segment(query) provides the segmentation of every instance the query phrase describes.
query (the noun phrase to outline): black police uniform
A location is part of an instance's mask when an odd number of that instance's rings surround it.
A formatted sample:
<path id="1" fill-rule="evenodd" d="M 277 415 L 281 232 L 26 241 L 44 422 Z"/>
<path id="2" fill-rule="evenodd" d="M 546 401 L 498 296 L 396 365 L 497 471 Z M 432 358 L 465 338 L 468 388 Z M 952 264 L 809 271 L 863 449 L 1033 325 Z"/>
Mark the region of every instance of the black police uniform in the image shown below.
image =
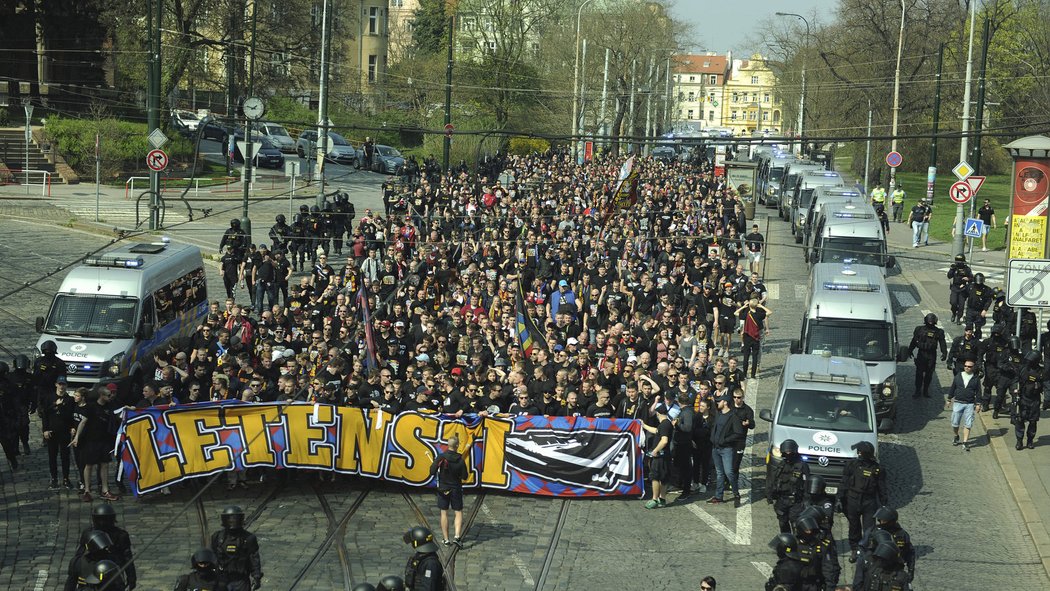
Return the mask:
<path id="1" fill-rule="evenodd" d="M 127 531 L 113 524 L 100 524 L 87 528 L 82 531 L 76 556 L 83 555 L 87 546 L 90 537 L 93 531 L 103 531 L 109 536 L 112 542 L 110 553 L 116 563 L 122 566 L 128 589 L 134 589 L 137 585 L 137 577 L 130 537 Z"/>
<path id="2" fill-rule="evenodd" d="M 49 353 L 44 351 L 42 356 L 35 360 L 32 372 L 35 384 L 36 395 L 35 399 L 37 408 L 42 398 L 43 397 L 54 393 L 55 387 L 58 377 L 67 375 L 67 365 L 53 353 Z"/>
<path id="3" fill-rule="evenodd" d="M 835 512 L 837 505 L 837 499 L 835 495 L 826 494 L 826 488 L 823 479 L 817 476 L 811 476 L 807 484 L 807 491 L 800 518 L 810 507 L 818 512 L 818 521 L 821 527 L 827 534 L 831 535 L 833 526 Z"/>
<path id="4" fill-rule="evenodd" d="M 258 589 L 263 575 L 261 569 L 261 560 L 258 543 L 256 536 L 240 527 L 236 528 L 224 528 L 214 533 L 211 539 L 211 548 L 217 555 L 220 568 L 227 578 L 229 591 L 247 591 L 251 589 Z"/>
<path id="5" fill-rule="evenodd" d="M 18 437 L 22 444 L 24 453 L 30 453 L 29 438 L 30 415 L 36 411 L 39 398 L 36 393 L 33 377 L 30 372 L 31 364 L 27 356 L 20 354 L 14 358 L 14 369 L 8 376 L 8 381 L 11 387 L 14 398 L 19 410 L 18 424 L 16 426 Z"/>
<path id="6" fill-rule="evenodd" d="M 915 358 L 915 389 L 912 397 L 916 398 L 920 396 L 929 397 L 929 388 L 936 365 L 936 353 L 939 345 L 943 362 L 947 357 L 947 347 L 943 330 L 936 326 L 935 316 L 933 322 L 926 322 L 915 329 L 909 347 L 909 353 L 913 353 L 918 348 L 918 353 Z"/>
<path id="7" fill-rule="evenodd" d="M 962 369 L 962 361 L 968 360 L 979 361 L 981 357 L 981 340 L 975 333 L 968 336 L 965 334 L 954 338 L 948 352 L 947 368 L 957 375 Z M 967 324 L 968 327 L 972 325 Z"/>
<path id="8" fill-rule="evenodd" d="M 220 241 L 219 248 L 220 253 L 225 248 L 234 253 L 239 260 L 243 258 L 244 252 L 247 248 L 250 241 L 248 237 L 241 228 L 239 220 L 231 220 L 231 226 L 224 233 Z"/>
<path id="9" fill-rule="evenodd" d="M 950 281 L 949 285 L 950 293 L 950 305 L 952 314 L 951 321 L 957 323 L 962 320 L 968 289 L 973 276 L 971 269 L 966 263 L 964 258 L 960 255 L 948 270 L 947 277 Z"/>
<path id="10" fill-rule="evenodd" d="M 108 560 L 119 564 L 119 558 L 112 551 L 112 542 L 108 536 L 102 532 L 92 531 L 88 537 L 88 541 L 80 546 L 70 562 L 64 587 L 64 591 L 75 591 L 86 587 L 97 563 L 104 560 Z M 111 585 L 115 590 L 122 591 L 125 586 Z"/>
<path id="11" fill-rule="evenodd" d="M 805 489 L 805 483 L 810 474 L 809 466 L 796 454 L 792 454 L 791 458 L 784 456 L 783 461 L 775 465 L 767 489 L 767 501 L 773 504 L 781 532 L 786 533 L 791 532 L 791 525 L 801 512 Z"/>
<path id="12" fill-rule="evenodd" d="M 888 494 L 885 471 L 874 458 L 860 456 L 844 466 L 842 482 L 838 494 L 839 505 L 849 523 L 848 536 L 849 544 L 852 552 L 856 553 L 864 531 L 874 526 L 873 516 L 876 510 L 888 500 Z"/>
<path id="13" fill-rule="evenodd" d="M 854 587 L 857 591 L 907 591 L 911 589 L 910 577 L 899 560 L 887 560 L 874 556 L 869 561 L 862 580 L 859 585 Z"/>
<path id="14" fill-rule="evenodd" d="M 876 527 L 890 534 L 906 569 L 909 574 L 909 580 L 914 578 L 916 563 L 916 552 L 910 540 L 910 535 L 896 522 L 879 524 Z"/>
<path id="15" fill-rule="evenodd" d="M 190 558 L 193 569 L 191 573 L 179 576 L 173 591 L 228 591 L 225 575 L 218 570 L 217 556 L 209 549 L 201 548 Z"/>
<path id="16" fill-rule="evenodd" d="M 1029 352 L 1025 367 L 1021 372 L 1018 384 L 1018 395 L 1011 416 L 1011 421 L 1015 427 L 1016 447 L 1017 451 L 1023 449 L 1023 436 L 1027 436 L 1027 448 L 1033 449 L 1037 426 L 1040 417 L 1044 376 L 1044 371 L 1038 364 L 1038 352 Z"/>
<path id="17" fill-rule="evenodd" d="M 227 251 L 220 257 L 220 268 L 227 297 L 232 298 L 235 296 L 237 284 L 239 278 L 241 261 L 237 254 L 231 251 Z"/>
<path id="18" fill-rule="evenodd" d="M 291 236 L 291 227 L 287 224 L 284 215 L 277 216 L 277 222 L 270 228 L 268 236 L 271 242 L 271 248 L 273 253 L 280 252 L 288 253 Z"/>
<path id="19" fill-rule="evenodd" d="M 826 537 L 818 528 L 811 537 L 799 532 L 798 538 L 798 545 L 799 559 L 803 566 L 801 574 L 802 582 L 802 590 L 807 591 L 820 591 L 833 589 L 838 585 L 841 569 L 833 541 Z"/>
<path id="20" fill-rule="evenodd" d="M 289 247 L 290 251 L 290 259 L 293 271 L 299 271 L 303 269 L 305 256 L 307 249 L 307 240 L 306 235 L 307 231 L 304 217 L 301 213 L 294 216 L 290 231 Z"/>
<path id="21" fill-rule="evenodd" d="M 978 337 L 982 337 L 982 328 L 985 324 L 987 319 L 987 311 L 993 301 L 993 290 L 984 284 L 983 274 L 978 273 L 973 282 L 971 282 L 967 290 L 965 302 L 966 302 L 966 313 L 965 322 L 973 324 L 975 333 Z"/>
<path id="22" fill-rule="evenodd" d="M 993 407 L 993 419 L 997 419 L 1005 406 L 1009 411 L 1009 406 L 1006 401 L 1007 396 L 1013 397 L 1015 386 L 1018 380 L 1023 363 L 1023 357 L 1019 349 L 1019 337 L 1009 337 L 1007 349 L 1000 352 L 997 364 L 998 373 L 995 385 L 996 389 L 996 396 Z"/>
<path id="23" fill-rule="evenodd" d="M 1008 349 L 1008 341 L 1004 335 L 1005 329 L 1004 325 L 997 323 L 992 328 L 990 336 L 982 341 L 980 350 L 983 358 L 982 366 L 984 378 L 983 407 L 989 409 L 993 389 L 997 384 L 999 372 L 998 363 L 1002 353 Z"/>
<path id="24" fill-rule="evenodd" d="M 306 254 L 312 263 L 316 262 L 317 258 L 317 250 L 324 240 L 326 232 L 324 219 L 322 216 L 318 207 L 313 206 L 305 220 L 306 224 L 306 242 L 308 250 Z"/>
<path id="25" fill-rule="evenodd" d="M 17 470 L 19 465 L 18 458 L 19 453 L 18 442 L 18 426 L 20 410 L 13 388 L 7 378 L 7 362 L 0 362 L 0 443 L 12 469 Z"/>

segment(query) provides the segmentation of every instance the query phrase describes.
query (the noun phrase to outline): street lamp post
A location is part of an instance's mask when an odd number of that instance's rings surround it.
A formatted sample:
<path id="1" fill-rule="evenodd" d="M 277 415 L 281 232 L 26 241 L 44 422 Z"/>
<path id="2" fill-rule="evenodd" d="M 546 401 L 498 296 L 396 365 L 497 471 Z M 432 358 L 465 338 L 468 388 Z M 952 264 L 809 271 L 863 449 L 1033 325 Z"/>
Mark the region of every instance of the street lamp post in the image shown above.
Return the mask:
<path id="1" fill-rule="evenodd" d="M 801 89 L 799 110 L 797 120 L 797 126 L 799 138 L 799 156 L 803 151 L 804 120 L 806 92 L 806 52 L 803 50 L 803 56 L 801 75 Z M 804 16 L 794 13 L 776 12 L 776 16 L 788 16 L 795 17 L 802 20 L 806 26 L 806 44 L 808 45 L 811 33 L 811 29 L 810 24 Z"/>
<path id="2" fill-rule="evenodd" d="M 582 10 L 594 0 L 584 0 L 577 11 L 575 46 L 574 77 L 572 119 L 573 152 L 574 158 L 578 158 L 579 146 L 579 142 L 577 136 L 579 132 L 579 124 L 578 120 L 579 112 L 579 95 L 578 97 L 579 83 L 580 46 Z"/>
<path id="3" fill-rule="evenodd" d="M 897 152 L 897 137 L 900 101 L 899 102 L 900 80 L 900 67 L 901 63 L 906 12 L 906 5 L 905 0 L 901 0 L 901 8 L 902 6 L 900 25 L 894 83 L 893 115 L 892 119 L 891 140 L 891 152 Z M 895 181 L 896 167 L 890 167 L 889 174 L 888 192 L 893 193 L 895 189 Z"/>
<path id="4" fill-rule="evenodd" d="M 30 99 L 27 97 L 22 99 L 26 120 L 24 135 L 25 145 L 25 162 L 23 170 L 27 195 L 30 195 L 29 176 L 29 146 L 32 138 L 31 125 L 31 119 L 34 108 Z"/>
<path id="5" fill-rule="evenodd" d="M 976 14 L 976 2 L 972 2 L 971 7 L 968 56 L 967 60 L 963 104 L 960 152 L 960 162 L 965 161 L 968 150 L 968 140 L 971 87 L 973 67 L 972 61 L 973 55 L 973 43 Z M 964 246 L 964 204 L 959 203 L 957 206 L 954 224 L 955 232 L 952 251 L 953 255 L 963 254 Z"/>

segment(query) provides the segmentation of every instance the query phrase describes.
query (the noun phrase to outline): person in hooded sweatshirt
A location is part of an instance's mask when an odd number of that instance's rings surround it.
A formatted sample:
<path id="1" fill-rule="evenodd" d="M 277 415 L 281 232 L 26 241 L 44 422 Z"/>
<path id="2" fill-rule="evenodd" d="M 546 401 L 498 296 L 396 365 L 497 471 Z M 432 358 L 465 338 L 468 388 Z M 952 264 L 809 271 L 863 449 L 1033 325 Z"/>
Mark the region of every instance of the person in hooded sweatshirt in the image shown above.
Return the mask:
<path id="1" fill-rule="evenodd" d="M 453 543 L 462 548 L 463 494 L 463 482 L 467 477 L 467 469 L 463 458 L 458 450 L 460 443 L 458 435 L 453 434 L 446 441 L 447 449 L 436 457 L 430 469 L 431 476 L 437 475 L 437 503 L 441 515 L 440 520 L 444 546 L 448 546 Z M 449 531 L 448 512 L 450 508 L 454 513 L 454 526 L 455 536 L 449 542 Z"/>

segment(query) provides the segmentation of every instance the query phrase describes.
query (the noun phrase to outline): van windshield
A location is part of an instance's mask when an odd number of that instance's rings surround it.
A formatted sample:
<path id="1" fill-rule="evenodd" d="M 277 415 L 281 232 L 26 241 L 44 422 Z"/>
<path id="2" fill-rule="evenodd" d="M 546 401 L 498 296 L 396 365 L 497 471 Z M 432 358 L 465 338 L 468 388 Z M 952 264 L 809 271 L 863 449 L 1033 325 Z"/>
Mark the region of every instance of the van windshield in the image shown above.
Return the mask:
<path id="1" fill-rule="evenodd" d="M 882 240 L 874 238 L 831 237 L 823 241 L 820 262 L 833 262 L 871 265 L 880 267 L 884 265 L 884 252 L 885 246 Z"/>
<path id="2" fill-rule="evenodd" d="M 282 126 L 276 125 L 266 125 L 266 132 L 270 135 L 277 136 L 281 136 L 290 137 L 286 130 Z"/>
<path id="3" fill-rule="evenodd" d="M 799 198 L 799 208 L 803 209 L 807 209 L 811 206 L 813 199 L 814 193 L 814 189 L 804 189 L 800 191 Z"/>
<path id="4" fill-rule="evenodd" d="M 138 300 L 133 298 L 109 296 L 57 294 L 44 330 L 50 334 L 63 335 L 111 337 L 132 337 L 134 333 Z"/>
<path id="5" fill-rule="evenodd" d="M 829 350 L 832 355 L 860 359 L 866 361 L 893 361 L 893 328 L 889 323 L 868 320 L 864 321 L 845 320 L 811 319 L 807 325 L 807 341 L 805 345 L 805 353 L 818 354 Z"/>
<path id="6" fill-rule="evenodd" d="M 830 392 L 813 389 L 787 389 L 784 394 L 777 423 L 782 426 L 835 431 L 869 432 L 874 431 L 869 410 L 869 398 L 865 395 Z"/>
<path id="7" fill-rule="evenodd" d="M 782 167 L 777 167 L 770 169 L 769 178 L 770 181 L 778 181 L 782 178 L 784 170 Z"/>

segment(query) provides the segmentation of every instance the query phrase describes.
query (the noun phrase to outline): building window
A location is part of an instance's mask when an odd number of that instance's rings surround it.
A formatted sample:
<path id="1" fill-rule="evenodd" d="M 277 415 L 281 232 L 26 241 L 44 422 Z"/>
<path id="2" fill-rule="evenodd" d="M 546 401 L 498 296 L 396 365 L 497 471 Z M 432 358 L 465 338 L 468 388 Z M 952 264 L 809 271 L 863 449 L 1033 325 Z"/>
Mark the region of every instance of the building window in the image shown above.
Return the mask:
<path id="1" fill-rule="evenodd" d="M 767 112 L 763 112 L 762 115 L 762 120 L 765 121 L 769 121 L 769 113 Z"/>
<path id="2" fill-rule="evenodd" d="M 715 111 L 711 110 L 708 114 L 708 121 L 712 121 L 713 122 L 715 118 Z"/>
<path id="3" fill-rule="evenodd" d="M 687 111 L 687 118 L 688 120 L 692 120 L 694 117 L 694 110 L 691 109 Z"/>
<path id="4" fill-rule="evenodd" d="M 759 77 L 756 75 L 752 75 L 751 80 L 751 85 L 755 85 L 759 84 Z"/>
<path id="5" fill-rule="evenodd" d="M 695 76 L 689 76 L 689 82 L 695 82 Z"/>
<path id="6" fill-rule="evenodd" d="M 477 22 L 476 17 L 472 16 L 463 16 L 460 20 L 460 26 L 463 31 L 471 32 L 477 29 Z"/>
<path id="7" fill-rule="evenodd" d="M 379 7 L 370 7 L 368 17 L 368 33 L 371 35 L 375 35 L 379 33 Z"/>
<path id="8" fill-rule="evenodd" d="M 378 55 L 372 54 L 368 56 L 368 82 L 374 84 L 377 80 Z"/>
<path id="9" fill-rule="evenodd" d="M 685 99 L 685 93 L 680 91 L 678 94 L 678 100 L 680 101 L 684 101 Z"/>
<path id="10" fill-rule="evenodd" d="M 689 92 L 688 95 L 688 99 L 686 99 L 690 102 L 692 102 L 696 100 L 696 97 L 694 92 Z"/>
<path id="11" fill-rule="evenodd" d="M 735 121 L 738 117 L 738 112 L 735 110 L 734 109 L 731 113 L 731 120 Z"/>
<path id="12" fill-rule="evenodd" d="M 495 54 L 496 50 L 496 41 L 485 41 L 485 50 L 490 54 Z"/>
<path id="13" fill-rule="evenodd" d="M 683 115 L 683 111 L 684 110 L 680 109 L 678 111 L 678 118 L 681 119 Z"/>
<path id="14" fill-rule="evenodd" d="M 404 0 L 390 0 L 389 3 L 391 8 L 403 8 L 403 4 Z"/>
<path id="15" fill-rule="evenodd" d="M 773 119 L 774 123 L 779 123 L 780 121 L 780 111 L 774 111 L 773 114 Z"/>
<path id="16" fill-rule="evenodd" d="M 739 102 L 739 97 L 738 93 L 734 92 L 732 95 L 732 102 L 735 103 Z"/>
<path id="17" fill-rule="evenodd" d="M 717 76 L 715 75 L 710 75 L 709 77 L 709 81 L 708 83 L 712 85 L 717 85 Z"/>
<path id="18" fill-rule="evenodd" d="M 768 104 L 770 101 L 770 94 L 768 93 L 764 93 L 763 98 L 763 102 Z"/>

